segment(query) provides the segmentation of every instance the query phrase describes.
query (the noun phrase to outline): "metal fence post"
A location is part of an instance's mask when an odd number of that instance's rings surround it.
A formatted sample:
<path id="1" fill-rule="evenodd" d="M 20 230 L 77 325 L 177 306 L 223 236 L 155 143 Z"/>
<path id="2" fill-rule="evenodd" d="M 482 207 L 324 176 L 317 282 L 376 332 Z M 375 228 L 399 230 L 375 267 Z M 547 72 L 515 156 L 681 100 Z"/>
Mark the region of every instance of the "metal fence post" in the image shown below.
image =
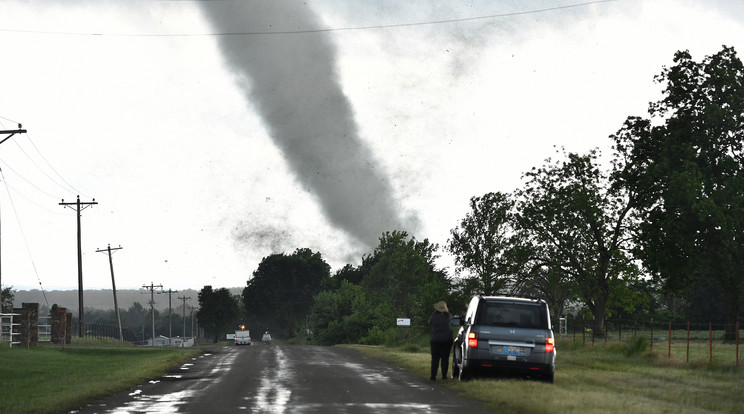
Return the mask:
<path id="1" fill-rule="evenodd" d="M 690 323 L 688 320 L 687 327 L 687 337 L 686 356 L 686 362 L 689 363 L 689 358 L 690 338 Z"/>

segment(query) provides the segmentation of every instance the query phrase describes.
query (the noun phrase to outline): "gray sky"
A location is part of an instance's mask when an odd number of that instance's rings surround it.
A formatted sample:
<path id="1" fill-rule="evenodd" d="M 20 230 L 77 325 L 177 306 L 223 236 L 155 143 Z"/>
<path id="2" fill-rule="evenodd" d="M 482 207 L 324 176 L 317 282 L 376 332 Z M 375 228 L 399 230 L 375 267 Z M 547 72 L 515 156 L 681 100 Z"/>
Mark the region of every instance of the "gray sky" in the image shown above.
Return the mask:
<path id="1" fill-rule="evenodd" d="M 1 51 L 0 129 L 15 129 L 20 122 L 29 131 L 0 145 L 0 204 L 2 285 L 16 288 L 77 289 L 75 211 L 58 205 L 62 199 L 100 202 L 82 212 L 84 287 L 110 288 L 109 260 L 95 249 L 123 246 L 113 257 L 117 288 L 137 288 L 152 282 L 172 289 L 243 286 L 264 256 L 306 247 L 320 252 L 335 270 L 372 252 L 380 233 L 398 228 L 441 245 L 467 211 L 469 198 L 491 191 L 511 191 L 521 184 L 521 174 L 554 154 L 555 144 L 580 153 L 595 147 L 609 151 L 609 138 L 629 115 L 644 115 L 649 101 L 657 99 L 661 88 L 652 81 L 677 50 L 688 49 L 697 60 L 720 50 L 723 44 L 739 49 L 744 33 L 742 10 L 736 1 L 677 0 L 588 2 L 576 1 L 276 1 L 0 1 L 0 39 Z M 442 251 L 441 266 L 451 266 L 452 260 Z"/>

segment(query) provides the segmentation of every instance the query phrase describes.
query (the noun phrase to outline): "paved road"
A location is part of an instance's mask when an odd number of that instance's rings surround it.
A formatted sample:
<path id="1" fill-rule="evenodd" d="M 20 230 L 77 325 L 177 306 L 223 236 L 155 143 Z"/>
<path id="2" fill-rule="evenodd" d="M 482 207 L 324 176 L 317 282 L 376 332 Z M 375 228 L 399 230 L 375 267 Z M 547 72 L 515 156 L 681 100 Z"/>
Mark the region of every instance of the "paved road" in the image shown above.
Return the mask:
<path id="1" fill-rule="evenodd" d="M 251 346 L 231 346 L 213 349 L 160 378 L 71 412 L 80 414 L 99 413 L 227 413 L 235 411 L 269 413 L 452 413 L 484 414 L 488 412 L 471 401 L 458 397 L 454 391 L 435 383 L 416 377 L 401 369 L 371 358 L 364 357 L 354 350 L 332 347 L 255 344 Z"/>

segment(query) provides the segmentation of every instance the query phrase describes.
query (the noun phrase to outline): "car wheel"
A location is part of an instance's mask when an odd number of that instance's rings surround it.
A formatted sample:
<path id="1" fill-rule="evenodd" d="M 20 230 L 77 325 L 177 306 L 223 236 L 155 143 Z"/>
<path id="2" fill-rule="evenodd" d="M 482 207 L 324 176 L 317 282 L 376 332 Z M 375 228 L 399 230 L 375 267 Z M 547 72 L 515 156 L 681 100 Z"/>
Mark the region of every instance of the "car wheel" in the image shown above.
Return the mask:
<path id="1" fill-rule="evenodd" d="M 454 345 L 452 356 L 452 378 L 458 378 L 459 374 L 460 368 L 457 362 L 457 344 Z"/>
<path id="2" fill-rule="evenodd" d="M 548 383 L 554 383 L 554 372 L 551 372 L 544 375 L 543 380 Z"/>

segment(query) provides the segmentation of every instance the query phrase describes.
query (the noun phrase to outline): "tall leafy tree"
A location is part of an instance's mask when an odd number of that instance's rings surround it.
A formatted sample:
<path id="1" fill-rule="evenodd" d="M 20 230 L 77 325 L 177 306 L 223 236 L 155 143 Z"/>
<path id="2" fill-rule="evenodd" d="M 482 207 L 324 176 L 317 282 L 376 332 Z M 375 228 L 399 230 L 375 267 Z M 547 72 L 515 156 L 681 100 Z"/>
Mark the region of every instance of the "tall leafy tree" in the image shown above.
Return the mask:
<path id="1" fill-rule="evenodd" d="M 447 243 L 446 248 L 455 258 L 455 269 L 458 274 L 465 274 L 465 279 L 472 279 L 463 286 L 470 290 L 469 294 L 481 293 L 491 295 L 501 292 L 507 287 L 511 276 L 509 263 L 505 255 L 511 244 L 510 238 L 513 234 L 511 222 L 513 204 L 508 195 L 497 192 L 492 192 L 479 197 L 471 197 L 470 202 L 470 210 L 457 227 L 450 231 L 451 236 Z"/>
<path id="2" fill-rule="evenodd" d="M 309 249 L 303 248 L 295 251 L 292 255 L 278 254 L 273 254 L 264 258 L 243 290 L 242 299 L 249 320 L 259 320 L 277 328 L 277 330 L 287 333 L 296 333 L 305 326 L 305 319 L 313 302 L 313 297 L 324 289 L 328 285 L 330 278 L 330 267 L 318 252 L 313 252 Z"/>
<path id="3" fill-rule="evenodd" d="M 535 274 L 547 277 L 546 281 L 557 286 L 566 284 L 573 289 L 573 294 L 592 312 L 594 332 L 602 332 L 604 320 L 610 303 L 617 305 L 633 301 L 627 284 L 638 277 L 638 270 L 630 253 L 629 237 L 630 213 L 634 197 L 623 189 L 611 187 L 609 174 L 599 167 L 597 151 L 592 151 L 586 155 L 564 154 L 564 159 L 556 161 L 547 160 L 546 164 L 525 174 L 526 184 L 518 193 L 517 224 L 521 239 L 520 243 L 532 246 L 525 262 L 526 267 L 535 269 Z"/>
<path id="4" fill-rule="evenodd" d="M 449 283 L 445 273 L 435 268 L 436 253 L 438 245 L 432 244 L 426 239 L 418 241 L 403 231 L 385 232 L 380 238 L 380 243 L 372 255 L 364 258 L 362 266 L 364 276 L 361 284 L 368 298 L 374 302 L 389 304 L 388 308 L 398 317 L 411 317 L 420 322 L 426 319 L 436 301 L 447 298 Z"/>
<path id="5" fill-rule="evenodd" d="M 214 290 L 212 286 L 206 285 L 198 292 L 199 308 L 196 314 L 199 324 L 204 327 L 205 331 L 213 336 L 215 342 L 229 332 L 233 332 L 238 323 L 239 317 L 239 309 L 237 300 L 227 288 L 221 288 Z"/>
<path id="6" fill-rule="evenodd" d="M 630 117 L 613 139 L 623 167 L 618 173 L 618 181 L 639 194 L 640 225 L 638 254 L 654 276 L 665 282 L 666 288 L 681 292 L 690 286 L 708 286 L 711 280 L 717 287 L 730 325 L 726 336 L 734 338 L 734 324 L 744 309 L 744 216 L 744 88 L 744 68 L 734 49 L 724 46 L 720 52 L 706 57 L 700 62 L 694 61 L 688 51 L 677 52 L 674 57 L 674 65 L 663 69 L 655 80 L 664 85 L 663 98 L 649 106 L 649 118 Z"/>

